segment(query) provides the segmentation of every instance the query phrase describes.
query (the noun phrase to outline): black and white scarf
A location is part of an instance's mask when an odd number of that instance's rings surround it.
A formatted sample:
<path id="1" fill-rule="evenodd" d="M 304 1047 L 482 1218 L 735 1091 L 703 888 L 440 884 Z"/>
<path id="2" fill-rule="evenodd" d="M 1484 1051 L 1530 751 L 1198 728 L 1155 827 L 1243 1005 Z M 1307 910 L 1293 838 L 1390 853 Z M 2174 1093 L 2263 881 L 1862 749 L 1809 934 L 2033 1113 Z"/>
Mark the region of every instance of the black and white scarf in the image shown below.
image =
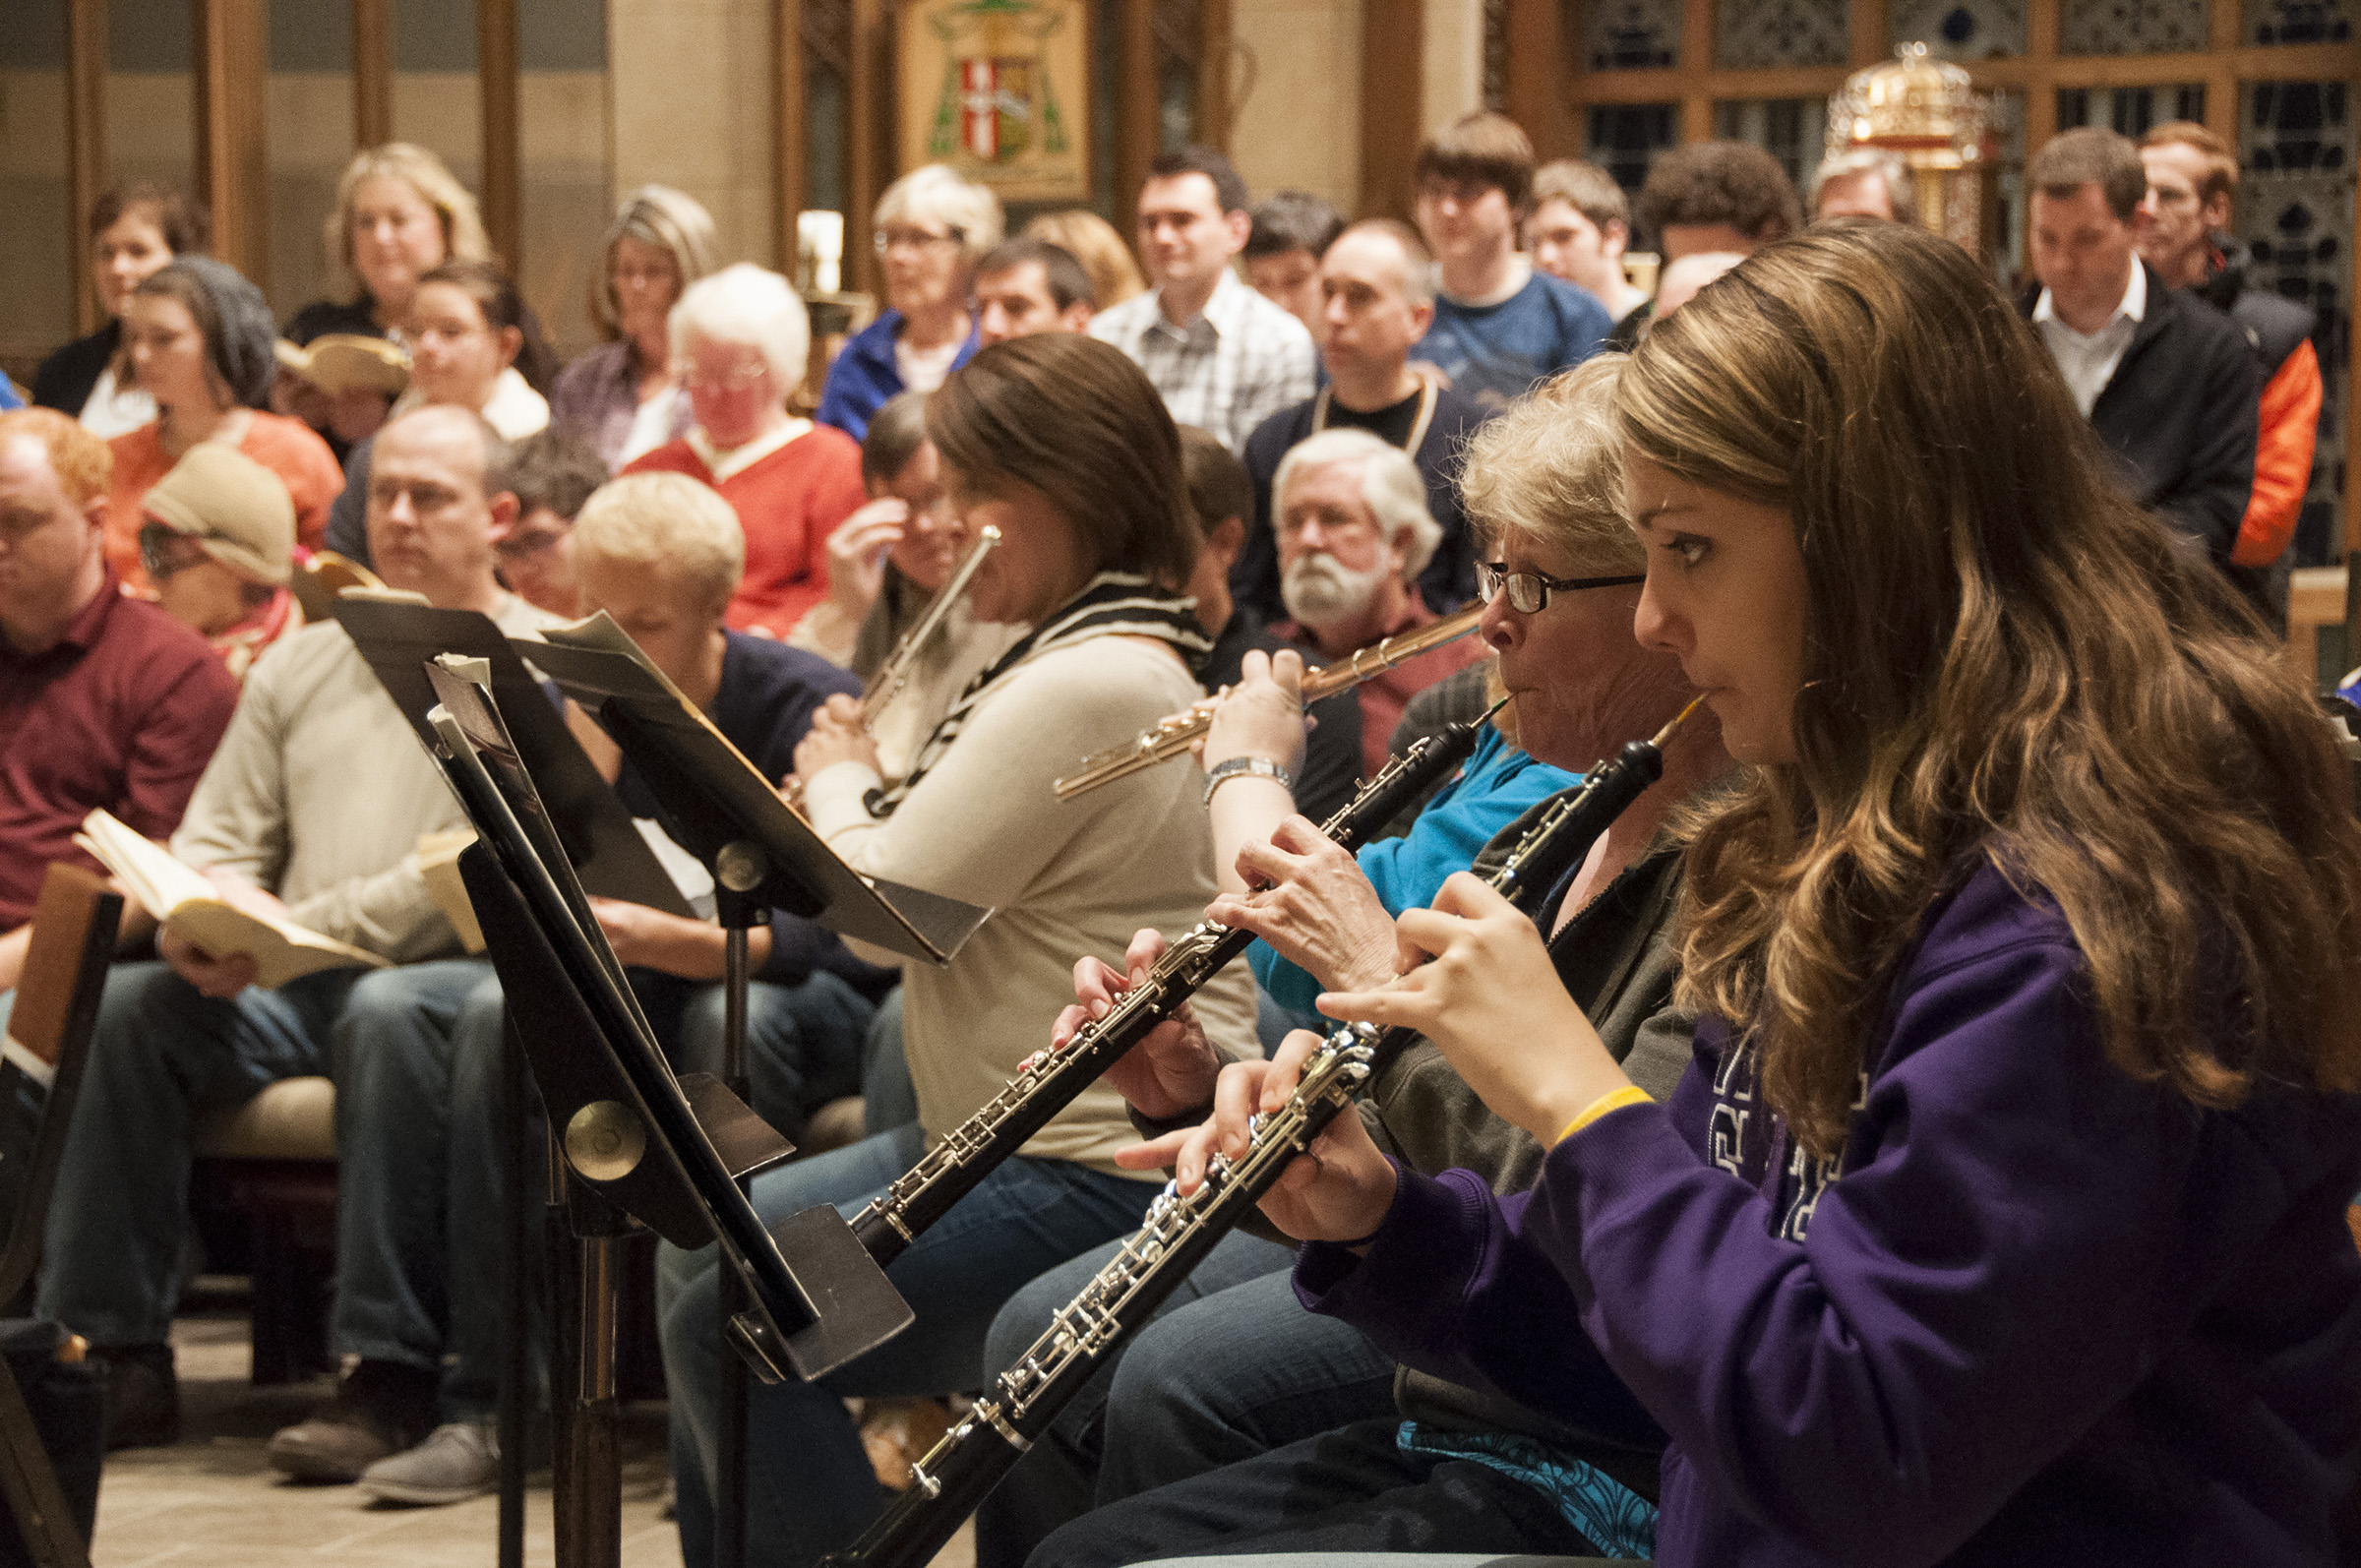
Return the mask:
<path id="1" fill-rule="evenodd" d="M 1040 655 L 1101 635 L 1146 636 L 1172 644 L 1195 673 L 1211 650 L 1212 641 L 1195 618 L 1192 598 L 1170 594 L 1142 574 L 1102 572 L 1074 597 L 972 679 L 918 752 L 907 775 L 889 789 L 871 790 L 864 801 L 874 818 L 888 817 L 955 742 L 967 718 L 988 693 L 1022 665 Z"/>

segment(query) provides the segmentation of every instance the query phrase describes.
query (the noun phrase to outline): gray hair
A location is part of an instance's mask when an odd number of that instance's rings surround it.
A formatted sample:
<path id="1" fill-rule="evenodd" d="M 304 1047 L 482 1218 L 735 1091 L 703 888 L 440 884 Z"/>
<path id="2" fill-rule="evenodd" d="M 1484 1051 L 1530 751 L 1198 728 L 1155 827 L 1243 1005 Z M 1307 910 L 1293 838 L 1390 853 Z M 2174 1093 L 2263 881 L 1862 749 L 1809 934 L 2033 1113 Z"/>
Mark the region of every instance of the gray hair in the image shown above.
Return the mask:
<path id="1" fill-rule="evenodd" d="M 1400 252 L 1403 295 L 1413 304 L 1432 304 L 1440 293 L 1441 281 L 1440 267 L 1424 240 L 1413 226 L 1392 217 L 1360 220 L 1348 226 L 1339 236 L 1339 240 L 1364 234 L 1380 236 L 1392 242 Z"/>
<path id="2" fill-rule="evenodd" d="M 782 400 L 804 383 L 808 373 L 810 327 L 805 306 L 787 279 L 776 272 L 741 262 L 691 284 L 670 312 L 667 323 L 670 351 L 676 361 L 686 358 L 694 340 L 756 347 L 769 365 Z"/>
<path id="3" fill-rule="evenodd" d="M 1342 463 L 1354 464 L 1360 472 L 1362 496 L 1383 537 L 1390 543 L 1409 531 L 1401 579 L 1414 583 L 1440 545 L 1442 528 L 1430 513 L 1426 488 L 1411 456 L 1363 429 L 1343 428 L 1321 431 L 1291 449 L 1280 462 L 1272 483 L 1274 524 L 1284 509 L 1291 480 L 1299 473 Z"/>
<path id="4" fill-rule="evenodd" d="M 1896 220 L 1913 223 L 1918 220 L 1915 187 L 1906 163 L 1895 153 L 1872 148 L 1857 148 L 1826 157 L 1809 178 L 1805 209 L 1816 216 L 1822 188 L 1829 179 L 1874 174 L 1880 178 L 1887 193 L 1889 207 Z"/>
<path id="5" fill-rule="evenodd" d="M 1626 520 L 1621 435 L 1615 424 L 1614 398 L 1628 356 L 1606 352 L 1541 383 L 1475 433 L 1467 449 L 1462 483 L 1463 500 L 1472 528 L 1488 554 L 1512 534 L 1554 550 L 1573 563 L 1576 574 L 1615 575 L 1644 572 L 1646 553 Z"/>
<path id="6" fill-rule="evenodd" d="M 971 271 L 985 254 L 1001 242 L 1004 223 L 1002 209 L 997 196 L 987 187 L 964 180 L 944 164 L 927 164 L 897 179 L 880 195 L 874 212 L 875 225 L 880 229 L 895 222 L 939 222 L 959 234 L 962 269 Z"/>
<path id="7" fill-rule="evenodd" d="M 584 504 L 575 523 L 573 538 L 577 557 L 588 552 L 618 563 L 659 572 L 671 570 L 707 593 L 709 605 L 717 614 L 735 593 L 744 572 L 745 542 L 741 522 L 732 505 L 714 489 L 685 474 L 655 471 L 625 475 L 599 487 Z"/>

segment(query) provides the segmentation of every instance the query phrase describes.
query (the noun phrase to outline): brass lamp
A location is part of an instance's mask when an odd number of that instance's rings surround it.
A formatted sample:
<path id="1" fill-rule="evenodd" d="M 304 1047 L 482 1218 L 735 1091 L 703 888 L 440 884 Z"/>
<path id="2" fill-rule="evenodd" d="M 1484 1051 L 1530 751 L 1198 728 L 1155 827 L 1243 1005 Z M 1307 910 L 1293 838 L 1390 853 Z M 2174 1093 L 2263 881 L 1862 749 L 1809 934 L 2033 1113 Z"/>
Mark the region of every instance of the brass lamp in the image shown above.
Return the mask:
<path id="1" fill-rule="evenodd" d="M 1894 60 L 1854 73 L 1829 103 L 1825 149 L 1830 156 L 1873 149 L 1899 157 L 1910 171 L 1921 224 L 1979 254 L 1993 184 L 1987 142 L 1986 105 L 1963 67 L 1933 58 L 1926 43 L 1911 42 L 1899 45 Z"/>

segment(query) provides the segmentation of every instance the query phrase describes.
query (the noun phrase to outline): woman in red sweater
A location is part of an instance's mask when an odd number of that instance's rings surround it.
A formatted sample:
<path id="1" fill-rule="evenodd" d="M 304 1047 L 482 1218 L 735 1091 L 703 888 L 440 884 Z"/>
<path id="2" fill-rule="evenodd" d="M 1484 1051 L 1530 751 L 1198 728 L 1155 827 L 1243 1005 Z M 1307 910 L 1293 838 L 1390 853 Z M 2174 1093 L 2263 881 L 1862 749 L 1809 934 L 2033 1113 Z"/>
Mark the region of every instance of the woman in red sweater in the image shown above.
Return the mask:
<path id="1" fill-rule="evenodd" d="M 801 300 L 781 275 L 742 263 L 694 283 L 672 310 L 668 331 L 675 366 L 692 406 L 696 425 L 687 437 L 658 448 L 628 465 L 624 472 L 666 471 L 685 473 L 714 487 L 736 510 L 746 536 L 746 573 L 724 619 L 730 627 L 783 638 L 804 614 L 828 595 L 825 539 L 865 499 L 858 445 L 841 432 L 787 413 L 785 399 L 804 380 L 810 326 Z"/>

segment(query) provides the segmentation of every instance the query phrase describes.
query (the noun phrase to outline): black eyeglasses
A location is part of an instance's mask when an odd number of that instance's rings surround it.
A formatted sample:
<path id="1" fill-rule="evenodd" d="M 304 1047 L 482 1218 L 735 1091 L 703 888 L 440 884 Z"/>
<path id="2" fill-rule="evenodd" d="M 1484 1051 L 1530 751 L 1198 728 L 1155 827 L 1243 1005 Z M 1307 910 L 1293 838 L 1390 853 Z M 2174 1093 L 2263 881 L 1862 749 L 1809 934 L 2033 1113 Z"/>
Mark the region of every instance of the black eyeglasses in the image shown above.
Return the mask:
<path id="1" fill-rule="evenodd" d="M 160 580 L 206 561 L 210 557 L 202 541 L 218 534 L 186 535 L 160 524 L 148 523 L 143 525 L 139 538 L 142 565 L 151 578 Z"/>
<path id="2" fill-rule="evenodd" d="M 1509 573 L 1501 563 L 1479 562 L 1476 567 L 1480 596 L 1484 603 L 1490 603 L 1505 587 L 1510 606 L 1521 614 L 1535 614 L 1546 606 L 1550 592 L 1568 592 L 1586 589 L 1640 584 L 1647 580 L 1644 573 L 1559 579 L 1529 572 Z"/>

